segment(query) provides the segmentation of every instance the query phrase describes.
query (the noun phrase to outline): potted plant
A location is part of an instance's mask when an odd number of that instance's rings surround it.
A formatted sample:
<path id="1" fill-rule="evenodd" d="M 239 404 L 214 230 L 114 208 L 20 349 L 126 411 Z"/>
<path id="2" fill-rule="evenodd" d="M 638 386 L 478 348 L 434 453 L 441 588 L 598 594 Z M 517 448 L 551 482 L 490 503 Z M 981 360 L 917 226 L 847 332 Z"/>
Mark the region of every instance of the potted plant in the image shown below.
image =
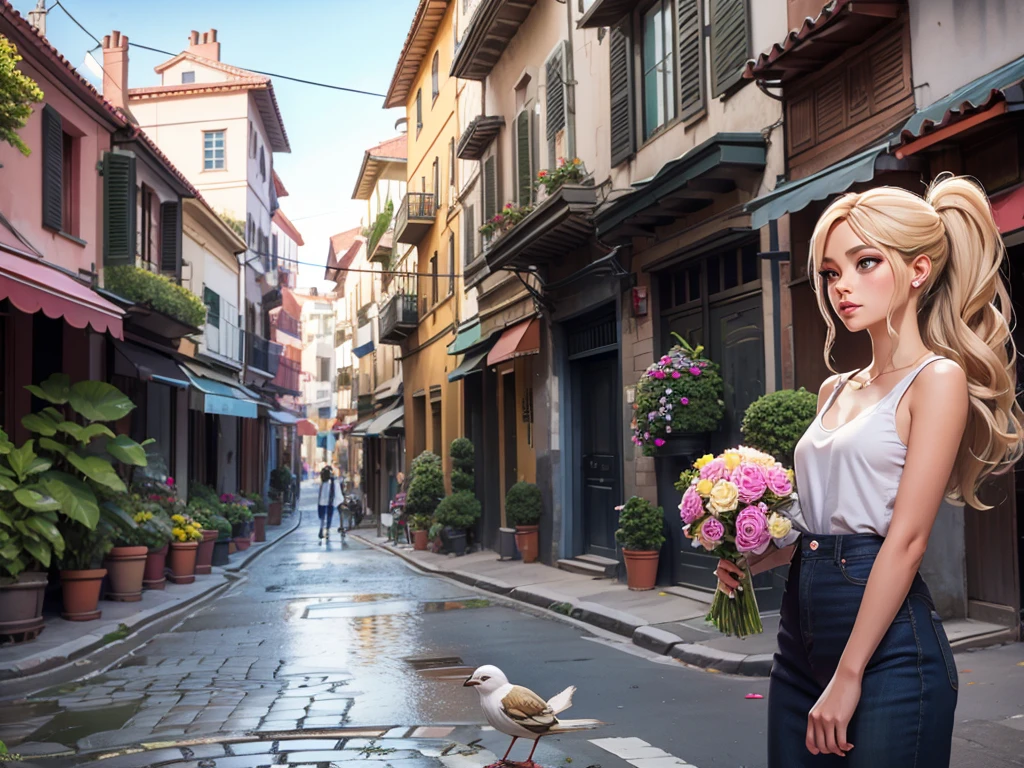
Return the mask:
<path id="1" fill-rule="evenodd" d="M 132 495 L 124 493 L 113 497 L 110 502 L 115 504 L 125 513 L 132 516 L 135 527 L 120 526 L 116 532 L 113 546 L 107 554 L 103 566 L 107 571 L 109 585 L 104 599 L 120 602 L 136 602 L 142 599 L 143 582 L 149 548 L 144 535 L 143 527 L 136 518 L 139 516 L 138 503 Z"/>
<path id="2" fill-rule="evenodd" d="M 169 564 L 170 572 L 169 579 L 176 584 L 189 584 L 195 582 L 195 566 L 198 547 L 203 538 L 201 526 L 187 514 L 177 514 L 171 517 L 172 527 L 172 540 L 170 544 Z"/>
<path id="3" fill-rule="evenodd" d="M 239 498 L 231 494 L 224 494 L 221 498 L 223 516 L 232 524 L 232 539 L 237 551 L 243 551 L 249 548 L 252 540 L 250 529 L 253 517 L 250 507 Z"/>
<path id="4" fill-rule="evenodd" d="M 251 502 L 251 509 L 253 517 L 255 540 L 257 543 L 266 541 L 266 529 L 268 514 L 262 495 L 255 493 L 245 495 L 246 499 Z"/>
<path id="5" fill-rule="evenodd" d="M 229 546 L 231 543 L 231 531 L 232 527 L 226 518 L 218 514 L 210 515 L 209 521 L 218 533 L 218 537 L 214 542 L 211 566 L 223 566 L 228 564 L 230 551 Z"/>
<path id="6" fill-rule="evenodd" d="M 441 552 L 444 546 L 442 535 L 444 528 L 442 524 L 436 521 L 432 521 L 428 533 L 428 547 L 431 552 L 436 553 Z"/>
<path id="7" fill-rule="evenodd" d="M 580 158 L 574 158 L 571 162 L 563 158 L 558 158 L 556 169 L 552 171 L 545 169 L 538 172 L 535 182 L 536 189 L 544 188 L 547 196 L 551 195 L 565 184 L 580 184 L 588 176 L 585 167 Z"/>
<path id="8" fill-rule="evenodd" d="M 476 524 L 481 512 L 481 506 L 479 501 L 471 491 L 459 491 L 444 498 L 438 506 L 435 515 L 438 524 L 444 527 L 443 535 L 447 538 L 448 548 L 458 556 L 464 555 L 466 550 L 466 530 Z"/>
<path id="9" fill-rule="evenodd" d="M 656 581 L 659 551 L 665 540 L 663 529 L 664 525 L 663 509 L 638 496 L 632 496 L 624 506 L 616 508 L 620 511 L 619 528 L 615 534 L 617 542 L 622 546 L 627 572 L 627 585 L 630 590 L 641 591 L 653 589 Z"/>
<path id="10" fill-rule="evenodd" d="M 414 459 L 411 469 L 411 477 L 404 510 L 410 518 L 418 516 L 431 521 L 434 517 L 434 513 L 445 493 L 444 479 L 440 457 L 429 451 L 425 451 Z"/>
<path id="11" fill-rule="evenodd" d="M 431 525 L 431 518 L 425 515 L 419 514 L 410 516 L 409 526 L 413 533 L 413 538 L 414 550 L 426 551 L 428 544 L 428 532 Z"/>
<path id="12" fill-rule="evenodd" d="M 795 447 L 800 438 L 815 418 L 817 410 L 817 395 L 802 388 L 798 390 L 780 390 L 761 396 L 747 408 L 741 427 L 747 445 L 774 456 L 785 466 L 792 466 Z"/>
<path id="13" fill-rule="evenodd" d="M 212 571 L 212 565 L 215 542 L 221 535 L 211 520 L 215 513 L 207 502 L 197 499 L 190 502 L 187 507 L 187 514 L 201 527 L 202 539 L 199 543 L 196 554 L 195 575 L 209 575 Z"/>
<path id="14" fill-rule="evenodd" d="M 286 491 L 290 486 L 293 480 L 291 471 L 283 465 L 272 470 L 270 477 L 270 502 L 267 509 L 268 515 L 267 524 L 276 526 L 281 524 L 282 519 L 283 501 Z"/>
<path id="15" fill-rule="evenodd" d="M 26 508 L 38 522 L 29 524 L 27 512 L 21 526 L 7 526 L 5 548 L 24 546 L 39 560 L 42 553 L 40 536 L 56 549 L 58 534 L 64 545 L 60 558 L 65 601 L 65 617 L 84 621 L 101 615 L 96 608 L 103 574 L 102 560 L 113 544 L 117 526 L 136 527 L 133 519 L 109 501 L 109 494 L 128 490 L 114 464 L 144 467 L 147 463 L 145 447 L 125 435 L 116 435 L 105 423 L 118 422 L 136 406 L 114 386 L 100 381 L 84 381 L 71 384 L 67 374 L 54 374 L 42 383 L 26 387 L 37 399 L 49 403 L 45 408 L 22 418 L 22 425 L 36 436 L 17 449 L 4 438 L 7 447 L 4 470 L 0 471 L 0 490 L 11 492 L 5 503 Z M 21 537 L 12 544 L 11 527 L 19 531 Z M 48 518 L 36 515 L 60 512 Z"/>
<path id="16" fill-rule="evenodd" d="M 724 414 L 723 382 L 717 365 L 703 356 L 703 346 L 693 347 L 677 334 L 673 334 L 679 343 L 646 370 L 637 384 L 635 393 L 632 443 L 643 450 L 644 455 L 651 456 L 671 441 L 693 435 L 702 444 L 688 447 L 689 452 L 703 452 L 707 434 L 715 430 Z"/>
<path id="17" fill-rule="evenodd" d="M 171 521 L 157 505 L 144 505 L 132 516 L 139 528 L 139 539 L 148 547 L 142 582 L 143 589 L 163 590 L 166 586 L 165 567 L 169 544 L 173 537 Z"/>
<path id="18" fill-rule="evenodd" d="M 519 481 L 510 488 L 505 498 L 505 511 L 508 524 L 515 527 L 516 545 L 520 552 L 524 563 L 531 563 L 537 560 L 539 554 L 538 527 L 543 508 L 541 494 L 539 489 L 535 484 Z"/>

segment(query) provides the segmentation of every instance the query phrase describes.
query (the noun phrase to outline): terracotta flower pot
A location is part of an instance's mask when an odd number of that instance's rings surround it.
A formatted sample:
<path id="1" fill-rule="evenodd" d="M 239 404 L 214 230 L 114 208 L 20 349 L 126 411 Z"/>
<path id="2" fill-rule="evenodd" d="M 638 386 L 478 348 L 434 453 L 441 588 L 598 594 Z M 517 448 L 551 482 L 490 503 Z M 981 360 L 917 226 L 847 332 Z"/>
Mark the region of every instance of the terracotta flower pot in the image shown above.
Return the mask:
<path id="1" fill-rule="evenodd" d="M 192 540 L 192 542 L 174 542 L 170 543 L 169 564 L 171 572 L 168 578 L 175 584 L 189 584 L 195 582 L 195 566 L 199 543 Z"/>
<path id="2" fill-rule="evenodd" d="M 101 618 L 102 612 L 97 608 L 103 579 L 107 572 L 106 568 L 87 570 L 61 570 L 61 576 L 64 610 L 61 615 L 65 619 L 71 621 L 87 621 Z"/>
<path id="3" fill-rule="evenodd" d="M 266 542 L 266 534 L 267 514 L 256 514 L 254 517 L 254 538 L 255 542 Z"/>
<path id="4" fill-rule="evenodd" d="M 656 582 L 659 555 L 659 551 L 633 551 L 624 549 L 623 553 L 627 572 L 627 585 L 629 590 L 638 591 L 644 591 L 653 589 Z"/>
<path id="5" fill-rule="evenodd" d="M 234 538 L 228 540 L 228 554 L 229 556 L 234 554 L 238 551 L 236 543 Z"/>
<path id="6" fill-rule="evenodd" d="M 268 505 L 268 515 L 267 524 L 274 526 L 280 525 L 282 521 L 283 503 L 280 501 L 271 501 Z"/>
<path id="7" fill-rule="evenodd" d="M 428 545 L 428 530 L 416 530 L 413 532 L 414 544 L 414 550 L 426 551 Z"/>
<path id="8" fill-rule="evenodd" d="M 47 584 L 47 573 L 24 572 L 15 580 L 4 579 L 0 580 L 0 637 L 13 637 L 18 643 L 35 639 L 45 626 L 42 616 L 43 601 Z"/>
<path id="9" fill-rule="evenodd" d="M 119 546 L 111 549 L 104 562 L 109 576 L 109 587 L 105 599 L 122 602 L 135 602 L 141 600 L 148 555 L 148 547 L 144 546 Z"/>
<path id="10" fill-rule="evenodd" d="M 160 590 L 165 589 L 166 583 L 165 572 L 166 559 L 169 547 L 165 544 L 163 547 L 157 550 L 149 550 L 147 556 L 143 580 L 143 588 L 150 589 Z"/>
<path id="11" fill-rule="evenodd" d="M 219 531 L 215 530 L 209 530 L 203 529 L 203 541 L 200 542 L 197 550 L 195 572 L 196 575 L 207 575 L 211 573 L 214 547 L 216 541 L 219 536 Z"/>
<path id="12" fill-rule="evenodd" d="M 247 550 L 250 546 L 252 542 L 251 537 L 247 535 L 248 536 L 236 537 L 233 540 L 237 551 L 243 551 Z"/>
<path id="13" fill-rule="evenodd" d="M 533 525 L 529 526 L 516 526 L 516 532 L 515 536 L 517 549 L 521 552 L 523 563 L 531 563 L 536 561 L 539 554 L 538 531 L 539 525 Z"/>

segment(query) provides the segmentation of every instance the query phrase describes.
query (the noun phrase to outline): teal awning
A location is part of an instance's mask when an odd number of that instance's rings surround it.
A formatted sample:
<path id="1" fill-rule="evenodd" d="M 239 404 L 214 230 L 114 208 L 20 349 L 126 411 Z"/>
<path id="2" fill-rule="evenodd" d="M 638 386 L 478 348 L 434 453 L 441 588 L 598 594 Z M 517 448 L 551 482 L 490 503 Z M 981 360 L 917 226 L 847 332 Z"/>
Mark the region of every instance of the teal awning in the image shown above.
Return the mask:
<path id="1" fill-rule="evenodd" d="M 798 212 L 811 203 L 845 191 L 855 183 L 869 181 L 874 178 L 876 161 L 880 155 L 888 150 L 891 143 L 887 140 L 863 152 L 845 159 L 817 173 L 802 179 L 785 183 L 768 193 L 747 203 L 745 208 L 751 215 L 751 228 L 756 230 L 788 213 Z"/>
<path id="2" fill-rule="evenodd" d="M 464 329 L 459 331 L 454 342 L 448 346 L 448 354 L 451 355 L 461 354 L 480 340 L 481 334 L 479 321 L 476 321 Z"/>
<path id="3" fill-rule="evenodd" d="M 995 97 L 1024 80 L 1024 57 L 1021 57 L 957 89 L 948 95 L 916 113 L 905 123 L 900 132 L 903 139 L 909 141 L 921 136 L 929 129 L 941 127 L 948 122 L 956 115 L 961 115 L 966 111 L 989 106 Z"/>
<path id="4" fill-rule="evenodd" d="M 200 399 L 197 409 L 206 413 L 247 418 L 257 418 L 257 403 L 247 398 L 243 392 L 236 388 L 211 379 L 196 375 L 186 370 L 187 375 L 195 391 L 195 395 Z"/>
<path id="5" fill-rule="evenodd" d="M 449 382 L 455 382 L 469 375 L 480 371 L 490 349 L 489 345 L 487 348 L 477 351 L 472 354 L 467 354 L 462 363 L 448 375 Z"/>
<path id="6" fill-rule="evenodd" d="M 289 426 L 296 425 L 298 421 L 298 417 L 286 411 L 271 411 L 267 414 L 271 421 L 278 425 Z"/>

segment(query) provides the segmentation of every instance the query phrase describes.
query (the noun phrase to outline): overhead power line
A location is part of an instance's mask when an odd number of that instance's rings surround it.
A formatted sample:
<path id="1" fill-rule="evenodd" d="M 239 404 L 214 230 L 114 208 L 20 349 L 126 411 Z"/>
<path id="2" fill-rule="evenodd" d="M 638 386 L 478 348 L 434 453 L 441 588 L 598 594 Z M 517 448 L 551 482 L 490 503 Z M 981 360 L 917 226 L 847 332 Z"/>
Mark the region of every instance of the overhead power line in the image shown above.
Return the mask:
<path id="1" fill-rule="evenodd" d="M 385 94 L 347 87 L 254 69 L 243 67 L 241 68 L 254 73 L 282 80 L 286 80 L 316 87 L 362 95 L 386 98 Z M 53 7 L 59 7 L 71 21 L 95 42 L 97 46 L 102 46 L 101 41 L 76 19 L 60 0 L 55 0 Z M 158 48 L 129 41 L 130 46 L 173 57 L 179 54 Z"/>

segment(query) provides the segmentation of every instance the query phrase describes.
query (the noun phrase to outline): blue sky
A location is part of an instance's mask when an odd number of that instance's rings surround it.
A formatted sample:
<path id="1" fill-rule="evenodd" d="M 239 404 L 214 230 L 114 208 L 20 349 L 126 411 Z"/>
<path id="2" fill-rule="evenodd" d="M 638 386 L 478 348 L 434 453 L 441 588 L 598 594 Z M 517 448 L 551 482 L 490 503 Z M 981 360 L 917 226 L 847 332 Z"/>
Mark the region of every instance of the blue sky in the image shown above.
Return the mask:
<path id="1" fill-rule="evenodd" d="M 217 28 L 222 61 L 235 65 L 385 94 L 415 10 L 417 0 L 303 0 L 299 3 L 264 0 L 178 0 L 170 4 L 147 0 L 61 0 L 78 21 L 100 40 L 114 28 L 129 36 L 130 41 L 176 53 L 187 48 L 189 31 Z M 302 234 L 306 244 L 300 251 L 300 260 L 324 264 L 330 235 L 357 226 L 365 215 L 365 202 L 350 200 L 364 150 L 396 134 L 394 124 L 405 110 L 384 110 L 382 98 L 345 93 L 276 79 L 273 83 L 293 152 L 275 155 L 274 164 L 290 193 L 281 206 Z M 85 53 L 96 44 L 57 7 L 47 17 L 47 37 L 84 76 L 99 87 L 99 81 L 84 67 Z M 168 57 L 132 47 L 130 51 L 129 84 L 131 88 L 159 84 L 153 68 Z M 322 280 L 322 268 L 300 267 L 300 284 L 310 285 Z M 36 5 L 36 0 L 14 0 L 13 6 L 24 15 Z"/>

